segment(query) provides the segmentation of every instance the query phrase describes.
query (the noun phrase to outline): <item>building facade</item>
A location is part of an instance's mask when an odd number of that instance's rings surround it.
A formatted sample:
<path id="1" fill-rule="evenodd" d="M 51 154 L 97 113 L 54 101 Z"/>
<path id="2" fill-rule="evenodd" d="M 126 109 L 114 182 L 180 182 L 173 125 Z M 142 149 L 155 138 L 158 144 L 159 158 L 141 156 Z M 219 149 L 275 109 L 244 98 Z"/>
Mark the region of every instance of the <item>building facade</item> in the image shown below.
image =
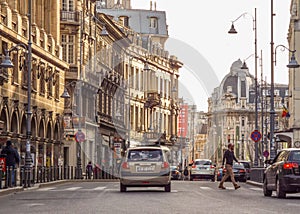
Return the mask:
<path id="1" fill-rule="evenodd" d="M 257 113 L 257 130 L 262 134 L 262 139 L 257 142 L 258 146 L 258 153 L 257 153 L 259 164 L 262 165 L 264 159 L 263 154 L 264 150 L 270 152 L 270 148 L 268 136 L 269 132 L 270 94 L 270 85 L 264 81 L 258 83 L 257 98 L 258 105 L 257 112 L 255 112 L 255 81 L 253 75 L 250 74 L 248 69 L 242 69 L 242 60 L 237 60 L 232 65 L 228 74 L 223 79 L 219 87 L 216 88 L 209 99 L 208 116 L 208 137 L 205 155 L 221 165 L 223 153 L 229 143 L 235 144 L 235 153 L 238 158 L 248 160 L 253 162 L 255 157 L 255 143 L 251 138 L 251 134 L 255 129 L 255 119 Z M 282 116 L 283 106 L 288 106 L 288 85 L 275 84 L 275 95 L 274 100 L 275 112 L 275 132 L 279 133 L 287 128 L 287 123 L 288 117 Z M 289 146 L 285 140 L 277 144 L 278 149 Z"/>
<path id="2" fill-rule="evenodd" d="M 7 50 L 13 63 L 13 68 L 0 68 L 0 119 L 3 126 L 0 135 L 2 147 L 7 139 L 11 139 L 14 144 L 20 152 L 21 160 L 23 166 L 25 157 L 27 135 L 29 135 L 34 167 L 57 165 L 62 155 L 63 148 L 62 143 L 63 132 L 62 123 L 64 107 L 64 103 L 60 96 L 63 91 L 63 86 L 65 79 L 65 72 L 69 69 L 69 65 L 62 59 L 62 46 L 60 42 L 60 29 L 51 23 L 59 23 L 59 16 L 60 6 L 58 1 L 52 3 L 41 1 L 33 1 L 31 13 L 31 24 L 32 33 L 31 37 L 32 45 L 31 80 L 27 79 L 28 69 L 27 52 L 29 37 L 29 17 L 27 16 L 29 8 L 28 1 L 8 1 L 4 0 L 0 2 L 1 19 L 0 24 L 0 50 L 3 60 Z M 31 112 L 27 112 L 27 87 L 31 83 Z M 27 133 L 27 120 L 30 116 L 31 133 Z"/>
<path id="3" fill-rule="evenodd" d="M 299 98 L 300 100 L 300 83 L 299 68 L 288 69 L 289 79 L 289 108 L 290 114 L 288 130 L 284 134 L 283 132 L 281 137 L 285 137 L 290 141 L 291 147 L 300 147 L 300 111 L 297 107 L 300 103 Z M 288 35 L 288 41 L 290 50 L 295 50 L 297 51 L 295 55 L 297 61 L 299 62 L 300 58 L 299 59 L 300 43 L 300 18 L 299 14 L 300 8 L 300 0 L 291 0 L 290 15 L 291 13 Z"/>

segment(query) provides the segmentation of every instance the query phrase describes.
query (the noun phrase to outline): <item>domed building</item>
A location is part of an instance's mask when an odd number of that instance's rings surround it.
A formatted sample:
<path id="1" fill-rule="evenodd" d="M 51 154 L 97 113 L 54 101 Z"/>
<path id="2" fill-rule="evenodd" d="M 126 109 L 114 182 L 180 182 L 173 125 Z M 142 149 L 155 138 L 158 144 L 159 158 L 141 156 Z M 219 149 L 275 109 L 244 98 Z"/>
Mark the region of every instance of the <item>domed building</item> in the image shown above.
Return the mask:
<path id="1" fill-rule="evenodd" d="M 229 143 L 235 144 L 235 154 L 238 159 L 248 160 L 253 162 L 255 157 L 255 142 L 250 138 L 251 134 L 255 129 L 255 120 L 256 116 L 255 107 L 255 77 L 246 69 L 242 68 L 243 62 L 239 59 L 231 65 L 229 73 L 224 77 L 219 86 L 215 88 L 211 96 L 208 100 L 208 137 L 205 149 L 206 158 L 212 159 L 215 162 L 221 164 L 223 153 Z M 258 165 L 262 164 L 263 160 L 263 151 L 269 151 L 267 140 L 269 118 L 270 98 L 270 85 L 258 79 L 257 98 L 257 117 L 258 129 L 261 134 L 262 138 L 258 143 Z M 275 84 L 275 92 L 274 104 L 276 113 L 275 116 L 275 126 L 277 131 L 286 128 L 287 119 L 281 117 L 282 106 L 287 106 L 288 85 Z"/>

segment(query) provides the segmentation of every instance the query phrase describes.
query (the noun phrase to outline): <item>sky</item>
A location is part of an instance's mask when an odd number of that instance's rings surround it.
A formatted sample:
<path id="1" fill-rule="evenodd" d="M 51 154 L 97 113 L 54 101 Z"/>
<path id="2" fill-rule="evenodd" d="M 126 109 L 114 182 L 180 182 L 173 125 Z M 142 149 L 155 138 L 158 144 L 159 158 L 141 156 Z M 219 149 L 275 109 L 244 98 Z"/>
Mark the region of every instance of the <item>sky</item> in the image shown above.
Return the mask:
<path id="1" fill-rule="evenodd" d="M 160 11 L 166 11 L 168 29 L 170 45 L 166 44 L 166 49 L 171 50 L 170 53 L 176 55 L 184 63 L 184 67 L 180 71 L 180 77 L 179 96 L 184 97 L 186 101 L 197 105 L 197 110 L 207 112 L 208 108 L 207 100 L 211 95 L 214 88 L 218 87 L 225 75 L 229 73 L 232 63 L 239 59 L 244 60 L 249 57 L 246 62 L 249 68 L 249 72 L 254 75 L 255 68 L 254 64 L 255 60 L 254 56 L 249 56 L 255 52 L 253 22 L 256 7 L 257 9 L 257 43 L 258 57 L 262 59 L 261 67 L 258 63 L 258 79 L 260 79 L 262 69 L 264 78 L 270 83 L 270 76 L 271 58 L 270 54 L 271 48 L 270 44 L 271 40 L 271 0 L 156 0 L 152 0 L 156 5 L 156 9 Z M 291 0 L 274 0 L 274 28 L 273 32 L 274 48 L 278 45 L 283 45 L 288 46 L 287 37 L 288 29 L 290 18 L 290 8 Z M 278 47 L 276 57 L 277 64 L 274 68 L 274 82 L 279 83 L 288 84 L 288 70 L 286 66 L 288 63 L 288 51 L 282 51 Z M 150 0 L 131 0 L 133 9 L 150 9 Z M 232 22 L 244 13 L 248 13 L 241 17 L 234 23 L 237 34 L 227 34 Z"/>

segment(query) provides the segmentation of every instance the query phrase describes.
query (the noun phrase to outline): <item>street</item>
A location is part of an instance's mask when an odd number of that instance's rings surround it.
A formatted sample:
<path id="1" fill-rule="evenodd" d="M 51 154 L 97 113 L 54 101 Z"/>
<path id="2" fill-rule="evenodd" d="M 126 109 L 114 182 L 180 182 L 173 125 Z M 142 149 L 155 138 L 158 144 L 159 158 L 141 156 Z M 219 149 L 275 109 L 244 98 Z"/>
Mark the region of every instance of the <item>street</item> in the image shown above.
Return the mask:
<path id="1" fill-rule="evenodd" d="M 119 182 L 73 182 L 53 185 L 36 189 L 31 189 L 20 192 L 14 193 L 0 197 L 0 203 L 1 213 L 113 213 L 128 213 L 132 214 L 137 213 L 232 213 L 298 213 L 300 206 L 299 202 L 300 198 L 300 194 L 293 194 L 287 195 L 287 199 L 278 199 L 273 196 L 269 198 L 263 196 L 262 189 L 242 182 L 240 190 L 234 190 L 230 182 L 225 183 L 226 190 L 218 189 L 218 183 L 207 181 L 172 181 L 172 189 L 171 193 L 164 192 L 162 188 L 153 187 L 145 188 L 128 188 L 128 192 L 122 193 L 119 192 Z"/>

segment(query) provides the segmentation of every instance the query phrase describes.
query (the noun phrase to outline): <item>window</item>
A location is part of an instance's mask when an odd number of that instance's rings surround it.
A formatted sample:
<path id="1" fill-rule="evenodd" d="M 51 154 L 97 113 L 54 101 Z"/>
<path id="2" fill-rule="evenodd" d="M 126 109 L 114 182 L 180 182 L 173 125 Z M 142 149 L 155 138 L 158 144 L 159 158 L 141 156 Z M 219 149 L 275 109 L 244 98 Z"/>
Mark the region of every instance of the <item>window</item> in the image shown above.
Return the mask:
<path id="1" fill-rule="evenodd" d="M 62 0 L 62 10 L 65 11 L 73 11 L 74 9 L 74 4 L 73 0 Z"/>
<path id="2" fill-rule="evenodd" d="M 121 16 L 120 15 L 119 20 L 122 24 L 124 26 L 128 27 L 129 25 L 129 18 L 126 16 Z"/>
<path id="3" fill-rule="evenodd" d="M 74 64 L 75 60 L 74 47 L 75 36 L 73 35 L 64 35 L 63 33 L 62 38 L 61 44 L 62 43 L 63 60 L 67 62 L 67 63 Z"/>
<path id="4" fill-rule="evenodd" d="M 157 17 L 151 17 L 150 20 L 150 28 L 157 28 Z"/>
<path id="5" fill-rule="evenodd" d="M 274 92 L 275 97 L 276 96 L 277 96 L 281 95 L 279 94 L 279 90 L 277 88 Z"/>

